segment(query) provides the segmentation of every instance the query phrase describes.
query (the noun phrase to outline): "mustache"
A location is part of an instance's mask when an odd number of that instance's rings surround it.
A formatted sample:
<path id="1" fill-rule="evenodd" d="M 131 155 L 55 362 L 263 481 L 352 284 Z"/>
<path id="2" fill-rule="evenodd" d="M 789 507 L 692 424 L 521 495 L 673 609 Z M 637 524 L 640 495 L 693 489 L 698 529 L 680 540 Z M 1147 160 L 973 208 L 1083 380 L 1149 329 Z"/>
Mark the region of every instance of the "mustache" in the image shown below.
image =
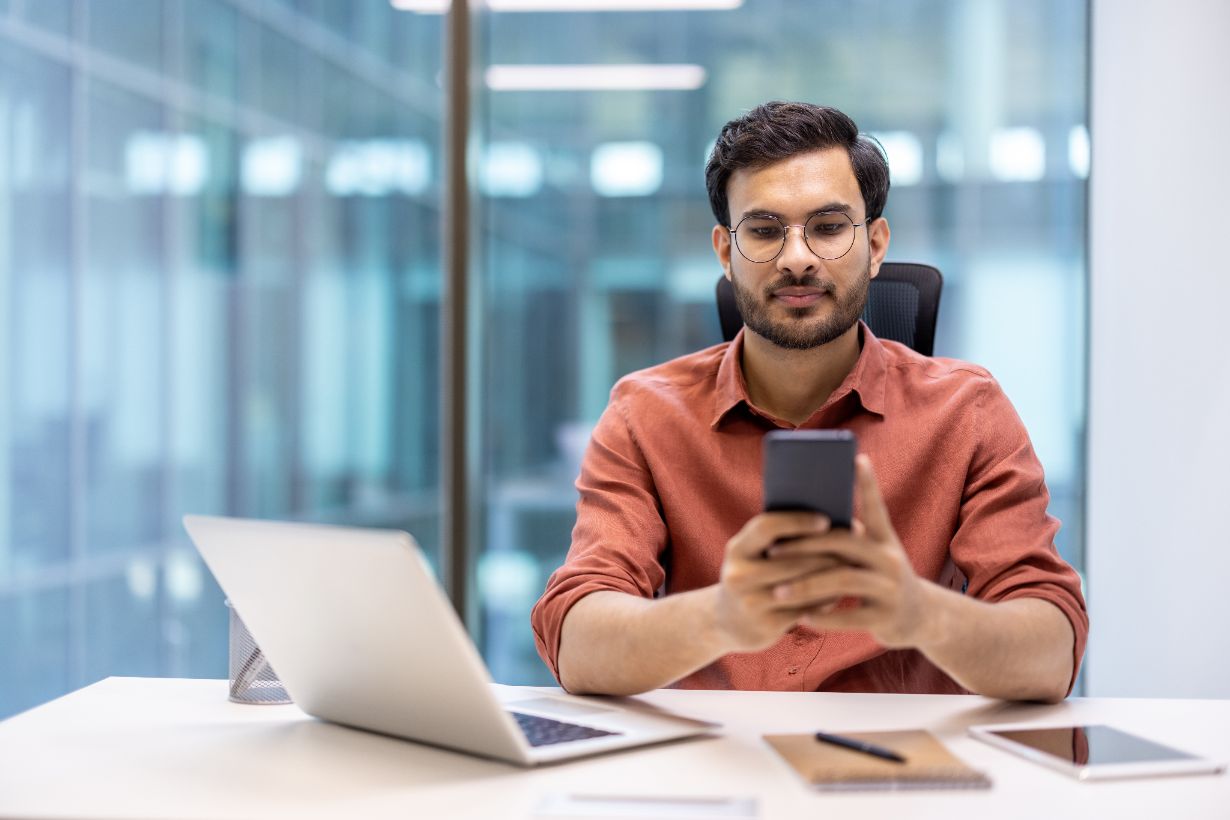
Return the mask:
<path id="1" fill-rule="evenodd" d="M 803 287 L 817 289 L 831 295 L 835 293 L 836 289 L 835 283 L 822 281 L 819 277 L 812 275 L 797 277 L 786 275 L 772 281 L 765 286 L 765 294 L 771 294 L 780 289 L 788 287 Z"/>

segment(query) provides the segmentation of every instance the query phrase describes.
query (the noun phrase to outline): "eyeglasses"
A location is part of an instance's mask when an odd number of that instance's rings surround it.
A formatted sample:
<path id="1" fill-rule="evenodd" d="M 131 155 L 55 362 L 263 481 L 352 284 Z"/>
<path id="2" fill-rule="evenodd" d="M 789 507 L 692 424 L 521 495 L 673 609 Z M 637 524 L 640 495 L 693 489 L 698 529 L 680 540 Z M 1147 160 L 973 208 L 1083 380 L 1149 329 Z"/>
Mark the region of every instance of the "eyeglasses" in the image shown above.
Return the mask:
<path id="1" fill-rule="evenodd" d="M 789 225 L 773 215 L 753 215 L 743 218 L 735 228 L 730 228 L 734 243 L 741 255 L 751 262 L 760 263 L 772 261 L 780 255 L 785 246 L 787 235 L 790 228 L 802 228 L 805 244 L 819 259 L 832 260 L 843 257 L 853 246 L 857 228 L 864 226 L 866 222 L 856 224 L 844 211 L 816 212 L 802 225 Z"/>

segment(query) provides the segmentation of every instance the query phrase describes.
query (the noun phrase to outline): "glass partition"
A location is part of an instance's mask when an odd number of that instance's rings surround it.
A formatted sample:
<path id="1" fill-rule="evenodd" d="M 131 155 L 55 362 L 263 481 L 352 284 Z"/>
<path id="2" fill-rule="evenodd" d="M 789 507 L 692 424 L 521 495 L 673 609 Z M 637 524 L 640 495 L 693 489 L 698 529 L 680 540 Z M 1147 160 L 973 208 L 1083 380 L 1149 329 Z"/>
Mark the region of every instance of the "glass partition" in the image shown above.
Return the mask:
<path id="1" fill-rule="evenodd" d="M 414 532 L 434 561 L 439 530 L 438 321 L 440 293 L 441 18 L 400 14 L 386 2 L 274 2 L 270 0 L 98 0 L 74 3 L 23 0 L 0 4 L 0 327 L 0 384 L 6 397 L 0 412 L 0 718 L 108 675 L 226 676 L 227 619 L 220 592 L 188 542 L 179 521 L 185 513 L 229 514 L 399 527 Z"/>
<path id="2" fill-rule="evenodd" d="M 768 99 L 799 99 L 839 107 L 880 139 L 889 156 L 894 181 L 886 213 L 893 230 L 889 259 L 935 264 L 946 276 L 935 353 L 979 362 L 996 374 L 1026 422 L 1047 472 L 1063 555 L 1081 569 L 1085 358 L 1086 4 L 1057 1 L 1023 4 L 999 0 L 874 0 L 862 3 L 749 0 L 725 11 L 489 13 L 483 18 L 483 135 L 478 172 L 484 247 L 478 278 L 486 306 L 478 337 L 485 355 L 484 508 L 486 525 L 478 567 L 484 651 L 497 679 L 511 683 L 548 683 L 527 625 L 529 610 L 569 545 L 579 458 L 614 381 L 627 372 L 720 342 L 713 289 L 720 271 L 713 257 L 702 166 L 721 124 Z"/>
<path id="3" fill-rule="evenodd" d="M 224 676 L 227 624 L 220 593 L 183 534 L 180 518 L 189 511 L 406 528 L 437 561 L 440 532 L 442 61 L 444 3 L 431 0 L 0 0 L 0 377 L 0 718 L 107 675 Z M 1086 2 L 988 0 L 726 0 L 713 9 L 621 11 L 513 11 L 516 1 L 476 14 L 472 157 L 476 374 L 479 429 L 470 430 L 477 527 L 470 563 L 480 604 L 473 629 L 498 681 L 545 684 L 550 677 L 534 651 L 528 611 L 569 545 L 579 460 L 611 386 L 622 374 L 719 342 L 703 163 L 719 127 L 767 98 L 795 98 L 839 106 L 882 141 L 893 169 L 891 259 L 935 263 L 946 275 L 936 352 L 988 365 L 1022 413 L 1047 470 L 1064 555 L 1081 569 L 1085 363 Z"/>

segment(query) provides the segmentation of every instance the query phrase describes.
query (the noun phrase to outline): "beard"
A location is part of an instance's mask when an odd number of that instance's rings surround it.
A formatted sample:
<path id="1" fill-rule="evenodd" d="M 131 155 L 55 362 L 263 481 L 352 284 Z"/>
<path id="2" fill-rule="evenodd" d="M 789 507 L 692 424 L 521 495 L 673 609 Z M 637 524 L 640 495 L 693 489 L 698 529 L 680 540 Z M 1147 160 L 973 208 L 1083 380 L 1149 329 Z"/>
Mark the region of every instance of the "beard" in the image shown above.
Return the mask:
<path id="1" fill-rule="evenodd" d="M 846 333 L 860 318 L 866 303 L 870 279 L 870 258 L 861 275 L 844 295 L 838 296 L 833 283 L 825 283 L 815 276 L 794 277 L 784 276 L 767 284 L 758 299 L 750 289 L 740 286 L 738 278 L 732 275 L 731 281 L 737 307 L 748 329 L 778 347 L 790 350 L 809 350 L 829 343 Z M 774 290 L 790 286 L 798 286 L 822 289 L 836 301 L 828 317 L 815 321 L 805 321 L 819 309 L 819 305 L 787 308 L 788 320 L 779 322 L 770 317 L 770 309 Z"/>

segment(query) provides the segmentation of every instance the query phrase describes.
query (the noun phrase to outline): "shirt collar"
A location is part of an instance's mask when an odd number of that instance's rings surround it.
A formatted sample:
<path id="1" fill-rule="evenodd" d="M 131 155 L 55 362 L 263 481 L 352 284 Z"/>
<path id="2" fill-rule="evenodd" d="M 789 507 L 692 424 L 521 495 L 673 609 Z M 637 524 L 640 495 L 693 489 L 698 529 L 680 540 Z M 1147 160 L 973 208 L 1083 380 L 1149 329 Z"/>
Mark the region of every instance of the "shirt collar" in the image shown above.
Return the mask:
<path id="1" fill-rule="evenodd" d="M 727 348 L 720 362 L 716 378 L 714 416 L 710 426 L 716 430 L 728 413 L 741 404 L 746 403 L 750 404 L 741 363 L 744 342 L 745 328 L 741 328 Z"/>
<path id="2" fill-rule="evenodd" d="M 863 409 L 881 416 L 884 414 L 888 361 L 883 344 L 871 331 L 865 323 L 860 320 L 861 351 L 854 367 L 825 404 L 830 404 L 853 392 Z M 716 377 L 714 415 L 710 427 L 716 429 L 734 409 L 742 405 L 752 406 L 749 397 L 741 363 L 746 329 L 740 329 L 733 341 L 729 344 L 719 365 Z"/>

